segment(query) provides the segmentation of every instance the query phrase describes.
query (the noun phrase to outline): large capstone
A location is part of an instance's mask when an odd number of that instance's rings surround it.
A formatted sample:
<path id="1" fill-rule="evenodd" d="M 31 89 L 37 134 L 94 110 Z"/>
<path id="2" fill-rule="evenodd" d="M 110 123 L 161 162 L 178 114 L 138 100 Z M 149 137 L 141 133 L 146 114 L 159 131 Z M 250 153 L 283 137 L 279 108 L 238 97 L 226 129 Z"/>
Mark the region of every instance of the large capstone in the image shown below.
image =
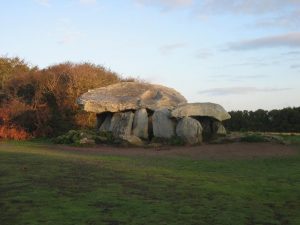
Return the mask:
<path id="1" fill-rule="evenodd" d="M 125 137 L 130 136 L 131 136 L 131 133 L 134 115 L 133 113 L 129 111 L 130 112 L 125 112 L 115 113 L 112 118 L 111 121 L 109 130 L 111 131 L 114 137 L 118 137 L 122 139 Z"/>
<path id="2" fill-rule="evenodd" d="M 175 136 L 175 128 L 176 124 L 171 118 L 171 114 L 170 112 L 167 108 L 163 108 L 165 109 L 162 109 L 155 111 L 152 117 L 153 133 L 154 137 L 162 138 L 166 138 L 167 139 L 172 137 Z"/>
<path id="3" fill-rule="evenodd" d="M 139 109 L 141 110 L 137 110 L 134 115 L 133 128 L 133 135 L 134 135 L 140 138 L 144 139 L 148 139 L 148 117 L 147 110 L 145 109 Z"/>
<path id="4" fill-rule="evenodd" d="M 117 112 L 129 110 L 135 110 L 143 108 L 148 109 L 154 111 L 158 109 L 165 108 L 172 109 L 176 107 L 180 104 L 187 103 L 186 99 L 178 92 L 174 89 L 163 86 L 144 83 L 134 82 L 123 82 L 115 84 L 109 86 L 90 90 L 82 95 L 77 99 L 77 103 L 82 106 L 85 111 L 97 113 L 108 112 Z"/>
<path id="5" fill-rule="evenodd" d="M 176 129 L 176 133 L 178 137 L 182 138 L 187 144 L 194 144 L 201 143 L 202 141 L 202 127 L 200 123 L 200 122 L 195 119 L 189 117 L 185 117 L 181 119 L 177 125 Z"/>
<path id="6" fill-rule="evenodd" d="M 231 118 L 231 117 L 221 105 L 213 103 L 186 103 L 188 104 L 184 104 L 180 105 L 172 111 L 172 117 L 178 118 L 189 117 L 210 117 L 220 121 L 226 120 Z"/>

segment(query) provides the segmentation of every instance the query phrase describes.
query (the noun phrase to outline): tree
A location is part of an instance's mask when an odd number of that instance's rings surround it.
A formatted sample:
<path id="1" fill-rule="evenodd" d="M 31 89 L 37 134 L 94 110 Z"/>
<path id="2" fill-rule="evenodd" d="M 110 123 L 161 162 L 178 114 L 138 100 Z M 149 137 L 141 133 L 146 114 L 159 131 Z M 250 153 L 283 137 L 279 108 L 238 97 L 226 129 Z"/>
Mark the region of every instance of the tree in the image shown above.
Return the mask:
<path id="1" fill-rule="evenodd" d="M 13 58 L 4 57 L 0 57 L 0 90 L 2 90 L 4 86 L 8 79 L 21 73 L 30 71 L 31 69 L 28 65 L 28 64 L 24 62 L 24 61 L 17 57 Z"/>
<path id="2" fill-rule="evenodd" d="M 268 111 L 260 109 L 255 111 L 235 111 L 229 112 L 231 116 L 230 120 L 225 121 L 225 125 L 229 130 L 234 131 L 260 131 L 264 132 L 268 131 L 273 132 L 300 132 L 300 107 L 296 108 L 286 108 L 279 110 L 274 110 Z"/>

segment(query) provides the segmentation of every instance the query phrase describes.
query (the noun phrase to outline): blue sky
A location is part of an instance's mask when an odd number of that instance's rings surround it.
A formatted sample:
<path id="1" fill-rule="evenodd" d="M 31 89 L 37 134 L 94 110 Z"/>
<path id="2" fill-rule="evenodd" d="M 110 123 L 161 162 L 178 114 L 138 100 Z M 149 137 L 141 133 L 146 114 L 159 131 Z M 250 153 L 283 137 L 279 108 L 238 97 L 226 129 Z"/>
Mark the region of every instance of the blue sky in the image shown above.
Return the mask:
<path id="1" fill-rule="evenodd" d="M 102 65 L 125 76 L 138 77 L 149 82 L 162 84 L 177 89 L 191 102 L 213 102 L 221 104 L 228 110 L 248 109 L 255 110 L 259 108 L 266 109 L 300 106 L 300 0 L 109 0 L 11 0 L 9 1 L 0 1 L 0 54 L 11 57 L 18 56 L 41 68 L 57 63 L 68 61 L 79 62 L 89 62 Z"/>

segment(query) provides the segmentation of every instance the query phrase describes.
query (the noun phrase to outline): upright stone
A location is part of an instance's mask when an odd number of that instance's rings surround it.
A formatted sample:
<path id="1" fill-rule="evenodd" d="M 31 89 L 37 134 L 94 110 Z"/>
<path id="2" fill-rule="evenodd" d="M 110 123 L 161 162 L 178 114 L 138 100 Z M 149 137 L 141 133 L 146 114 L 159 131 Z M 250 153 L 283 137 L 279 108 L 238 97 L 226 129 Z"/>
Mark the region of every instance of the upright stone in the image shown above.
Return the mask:
<path id="1" fill-rule="evenodd" d="M 222 135 L 222 136 L 227 134 L 226 130 L 222 123 L 218 121 L 214 121 L 213 124 L 213 133 L 218 135 Z"/>
<path id="2" fill-rule="evenodd" d="M 115 113 L 112 118 L 109 130 L 112 132 L 114 137 L 116 137 L 123 138 L 131 135 L 132 126 L 133 122 L 134 114 L 131 112 L 121 112 L 119 113 Z"/>
<path id="3" fill-rule="evenodd" d="M 154 112 L 153 117 L 152 115 L 153 133 L 154 137 L 166 138 L 170 138 L 175 135 L 175 126 L 176 126 L 175 122 L 171 119 L 171 115 L 169 110 L 165 108 L 164 109 L 160 109 Z"/>
<path id="4" fill-rule="evenodd" d="M 107 114 L 105 118 L 103 123 L 101 125 L 99 129 L 100 132 L 107 132 L 111 131 L 110 128 L 112 116 L 112 114 Z"/>
<path id="5" fill-rule="evenodd" d="M 146 109 L 140 109 L 135 112 L 133 124 L 133 135 L 134 135 L 140 138 L 144 139 L 148 139 L 148 115 Z"/>
<path id="6" fill-rule="evenodd" d="M 190 144 L 194 144 L 201 143 L 202 141 L 202 131 L 203 129 L 200 123 L 200 122 L 195 119 L 189 117 L 185 117 L 181 119 L 177 125 L 176 130 L 176 132 L 177 136 L 181 137 L 186 143 Z"/>
<path id="7" fill-rule="evenodd" d="M 130 144 L 130 145 L 139 146 L 143 146 L 144 144 L 144 143 L 139 137 L 132 135 L 130 136 L 124 136 L 121 138 Z"/>

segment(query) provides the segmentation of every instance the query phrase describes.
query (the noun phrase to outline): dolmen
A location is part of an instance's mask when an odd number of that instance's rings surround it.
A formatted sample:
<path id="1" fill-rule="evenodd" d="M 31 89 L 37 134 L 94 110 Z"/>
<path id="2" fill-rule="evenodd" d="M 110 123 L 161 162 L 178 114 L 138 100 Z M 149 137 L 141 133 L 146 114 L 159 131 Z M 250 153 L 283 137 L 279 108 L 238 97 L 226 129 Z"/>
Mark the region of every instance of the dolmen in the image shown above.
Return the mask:
<path id="1" fill-rule="evenodd" d="M 175 90 L 164 86 L 138 82 L 122 82 L 116 84 L 91 90 L 77 98 L 77 102 L 85 111 L 96 113 L 97 117 L 97 129 L 101 132 L 110 132 L 114 137 L 128 142 L 132 144 L 140 145 L 153 139 L 166 139 L 179 138 L 187 144 L 197 144 L 209 139 L 216 135 L 226 135 L 225 127 L 222 125 L 222 121 L 230 119 L 230 115 L 225 110 L 222 106 L 212 103 L 188 103 L 184 96 Z"/>

